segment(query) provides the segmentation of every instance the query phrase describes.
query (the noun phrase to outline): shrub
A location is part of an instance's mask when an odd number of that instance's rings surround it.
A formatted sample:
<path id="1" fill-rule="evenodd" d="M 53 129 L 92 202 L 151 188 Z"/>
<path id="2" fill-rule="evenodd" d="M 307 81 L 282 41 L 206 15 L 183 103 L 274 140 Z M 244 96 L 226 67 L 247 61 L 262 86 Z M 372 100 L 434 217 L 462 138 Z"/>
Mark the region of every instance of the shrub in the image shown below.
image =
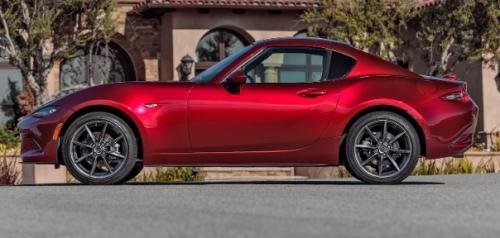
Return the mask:
<path id="1" fill-rule="evenodd" d="M 137 182 L 177 182 L 198 181 L 203 181 L 204 177 L 201 173 L 191 167 L 186 167 L 164 168 L 159 167 L 154 169 L 154 171 L 146 172 L 135 177 L 132 181 Z"/>
<path id="2" fill-rule="evenodd" d="M 16 149 L 19 147 L 20 141 L 19 134 L 17 131 L 8 129 L 2 126 L 0 126 L 0 150 L 4 151 L 5 150 L 9 150 Z"/>
<path id="3" fill-rule="evenodd" d="M 17 184 L 21 182 L 21 174 L 20 170 L 16 166 L 17 162 L 16 157 L 18 153 L 19 149 L 19 136 L 17 132 L 12 130 L 7 129 L 4 127 L 0 127 L 0 180 L 0 184 L 7 185 Z"/>
<path id="4" fill-rule="evenodd" d="M 338 166 L 337 169 L 337 177 L 342 178 L 348 178 L 352 177 L 352 176 L 344 166 Z"/>
<path id="5" fill-rule="evenodd" d="M 17 169 L 16 165 L 17 161 L 15 159 L 4 156 L 4 157 L 0 158 L 0 184 L 3 185 L 11 185 L 20 183 L 22 178 L 20 170 Z"/>
<path id="6" fill-rule="evenodd" d="M 482 162 L 475 166 L 472 162 L 465 158 L 458 159 L 448 159 L 443 161 L 433 160 L 429 160 L 421 159 L 412 174 L 413 175 L 445 175 L 454 174 L 493 173 L 495 172 L 495 167 L 494 162 L 490 160 L 486 162 Z"/>
<path id="7" fill-rule="evenodd" d="M 421 159 L 412 173 L 412 175 L 433 175 L 440 174 L 440 166 L 438 165 L 436 160 L 427 160 Z"/>
<path id="8" fill-rule="evenodd" d="M 492 135 L 492 144 L 490 148 L 491 151 L 500 152 L 500 132 L 496 132 L 496 133 Z"/>

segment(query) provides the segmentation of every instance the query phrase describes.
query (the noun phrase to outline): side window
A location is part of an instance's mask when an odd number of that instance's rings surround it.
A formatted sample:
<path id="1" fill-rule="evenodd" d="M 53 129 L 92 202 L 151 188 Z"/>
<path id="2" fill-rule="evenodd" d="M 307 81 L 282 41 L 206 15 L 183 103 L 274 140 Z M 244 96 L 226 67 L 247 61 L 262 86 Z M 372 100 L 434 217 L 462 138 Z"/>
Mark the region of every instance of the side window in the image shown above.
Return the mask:
<path id="1" fill-rule="evenodd" d="M 328 80 L 336 80 L 344 78 L 351 70 L 355 64 L 357 62 L 352 58 L 341 53 L 335 52 L 333 50 L 330 63 L 330 67 L 328 76 Z"/>
<path id="2" fill-rule="evenodd" d="M 305 48 L 295 49 L 291 48 L 287 49 L 276 49 L 271 48 L 259 56 L 245 67 L 248 83 L 295 83 L 318 82 L 326 78 L 326 69 L 328 55 L 326 51 L 317 49 L 309 49 Z"/>

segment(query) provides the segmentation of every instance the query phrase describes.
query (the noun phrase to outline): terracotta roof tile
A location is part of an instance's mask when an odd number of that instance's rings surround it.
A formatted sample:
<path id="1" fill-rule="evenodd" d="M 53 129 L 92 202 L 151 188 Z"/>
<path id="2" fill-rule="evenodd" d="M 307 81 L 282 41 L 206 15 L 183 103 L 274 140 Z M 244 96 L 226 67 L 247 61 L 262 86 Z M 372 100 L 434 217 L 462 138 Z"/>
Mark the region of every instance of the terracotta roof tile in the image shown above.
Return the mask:
<path id="1" fill-rule="evenodd" d="M 272 9 L 295 10 L 300 10 L 317 7 L 319 6 L 320 2 L 319 0 L 145 0 L 144 2 L 137 4 L 134 8 L 136 12 L 141 12 L 153 9 L 166 8 L 221 8 L 266 9 L 272 10 Z"/>
<path id="2" fill-rule="evenodd" d="M 251 9 L 276 10 L 304 10 L 310 8 L 320 7 L 322 1 L 318 0 L 145 0 L 134 7 L 135 12 L 143 12 L 151 10 L 160 9 L 185 8 L 228 8 Z M 443 0 L 416 0 L 417 8 L 425 7 L 436 4 Z"/>

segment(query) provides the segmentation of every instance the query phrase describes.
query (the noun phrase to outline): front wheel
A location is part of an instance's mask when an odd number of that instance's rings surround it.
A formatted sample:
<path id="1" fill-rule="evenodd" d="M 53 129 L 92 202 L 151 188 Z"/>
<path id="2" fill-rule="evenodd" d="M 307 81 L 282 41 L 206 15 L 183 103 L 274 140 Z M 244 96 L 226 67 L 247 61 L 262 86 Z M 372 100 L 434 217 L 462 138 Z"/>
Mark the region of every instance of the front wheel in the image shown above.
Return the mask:
<path id="1" fill-rule="evenodd" d="M 417 163 L 420 152 L 420 143 L 417 132 L 410 122 L 403 117 L 393 112 L 380 111 L 367 114 L 358 119 L 353 125 L 348 133 L 346 143 L 346 162 L 355 177 L 367 183 L 382 184 L 388 184 L 399 183 L 410 175 Z"/>
<path id="2" fill-rule="evenodd" d="M 69 127 L 63 138 L 62 147 L 62 156 L 68 171 L 79 181 L 86 184 L 114 184 L 124 182 L 128 179 L 138 163 L 138 150 L 137 141 L 132 130 L 126 122 L 116 115 L 104 112 L 91 112 L 76 119 Z"/>

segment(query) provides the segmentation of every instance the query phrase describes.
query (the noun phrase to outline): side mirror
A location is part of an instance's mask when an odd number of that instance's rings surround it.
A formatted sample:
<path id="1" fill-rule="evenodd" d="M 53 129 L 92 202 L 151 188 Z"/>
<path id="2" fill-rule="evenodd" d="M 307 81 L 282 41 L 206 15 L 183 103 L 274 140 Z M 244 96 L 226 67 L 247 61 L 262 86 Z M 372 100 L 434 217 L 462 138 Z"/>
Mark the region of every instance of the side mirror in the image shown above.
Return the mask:
<path id="1" fill-rule="evenodd" d="M 244 70 L 243 69 L 239 69 L 233 73 L 227 78 L 226 83 L 234 85 L 240 85 L 245 83 L 247 79 L 247 77 Z"/>

